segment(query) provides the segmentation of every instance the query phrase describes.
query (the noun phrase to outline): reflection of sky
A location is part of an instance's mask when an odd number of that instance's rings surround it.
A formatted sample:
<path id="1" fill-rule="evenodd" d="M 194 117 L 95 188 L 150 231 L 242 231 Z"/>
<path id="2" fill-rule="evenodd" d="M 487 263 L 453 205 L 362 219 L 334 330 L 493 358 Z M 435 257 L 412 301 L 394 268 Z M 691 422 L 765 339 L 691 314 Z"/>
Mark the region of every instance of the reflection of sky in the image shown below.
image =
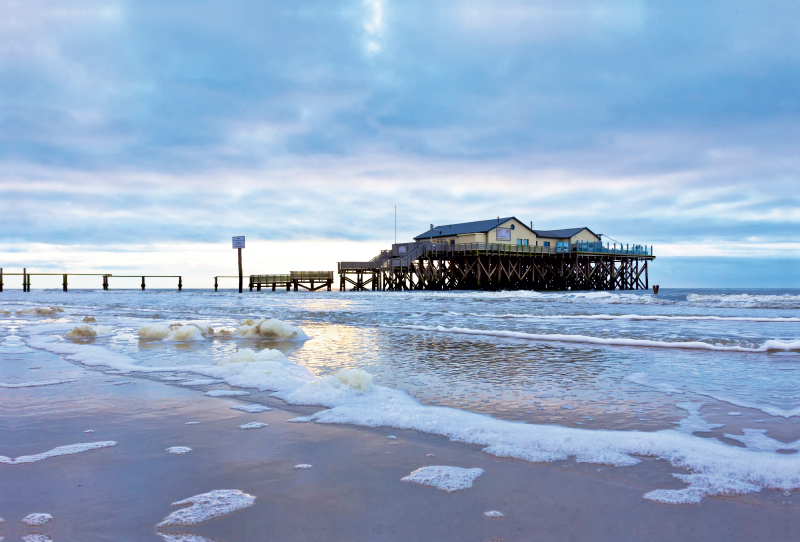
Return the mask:
<path id="1" fill-rule="evenodd" d="M 0 227 L 7 266 L 141 271 L 190 276 L 187 286 L 210 288 L 209 276 L 234 274 L 235 264 L 227 249 L 230 235 L 248 235 L 246 266 L 259 264 L 254 273 L 286 272 L 294 268 L 333 269 L 336 260 L 370 259 L 394 237 L 393 206 L 398 205 L 398 237 L 408 240 L 432 223 L 452 223 L 512 214 L 543 229 L 586 225 L 621 242 L 655 244 L 660 256 L 715 257 L 711 260 L 677 260 L 663 266 L 663 283 L 749 285 L 798 285 L 774 267 L 797 265 L 797 178 L 799 7 L 791 2 L 671 2 L 668 9 L 651 0 L 599 0 L 565 3 L 552 0 L 410 0 L 308 0 L 301 3 L 204 0 L 191 8 L 164 2 L 59 2 L 45 0 L 7 5 L 0 26 L 1 103 L 0 112 Z M 763 255 L 783 260 L 776 266 L 763 263 Z M 342 244 L 315 249 L 311 242 Z"/>

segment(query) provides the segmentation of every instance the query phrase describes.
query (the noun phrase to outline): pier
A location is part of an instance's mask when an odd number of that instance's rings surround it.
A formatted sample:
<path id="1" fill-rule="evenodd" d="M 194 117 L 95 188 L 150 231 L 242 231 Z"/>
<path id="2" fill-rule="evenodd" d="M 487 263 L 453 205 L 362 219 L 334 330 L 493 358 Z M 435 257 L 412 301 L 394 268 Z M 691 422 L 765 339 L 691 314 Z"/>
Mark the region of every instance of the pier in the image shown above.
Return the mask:
<path id="1" fill-rule="evenodd" d="M 105 291 L 109 290 L 109 278 L 132 278 L 141 279 L 141 289 L 144 291 L 146 287 L 146 278 L 178 278 L 178 291 L 182 291 L 182 276 L 176 275 L 116 275 L 108 273 L 29 273 L 25 267 L 22 273 L 4 273 L 3 268 L 0 268 L 0 292 L 2 292 L 4 287 L 4 276 L 22 276 L 22 292 L 30 292 L 32 276 L 62 276 L 62 291 L 68 292 L 68 276 L 93 276 L 102 277 L 102 289 Z"/>
<path id="2" fill-rule="evenodd" d="M 385 250 L 368 262 L 339 262 L 340 291 L 485 290 L 531 290 L 554 291 L 581 290 L 645 290 L 649 288 L 648 263 L 655 258 L 651 247 L 640 245 L 614 245 L 591 242 L 560 243 L 556 246 L 515 245 L 504 243 L 475 243 L 447 244 L 428 242 L 393 244 L 391 250 Z"/>

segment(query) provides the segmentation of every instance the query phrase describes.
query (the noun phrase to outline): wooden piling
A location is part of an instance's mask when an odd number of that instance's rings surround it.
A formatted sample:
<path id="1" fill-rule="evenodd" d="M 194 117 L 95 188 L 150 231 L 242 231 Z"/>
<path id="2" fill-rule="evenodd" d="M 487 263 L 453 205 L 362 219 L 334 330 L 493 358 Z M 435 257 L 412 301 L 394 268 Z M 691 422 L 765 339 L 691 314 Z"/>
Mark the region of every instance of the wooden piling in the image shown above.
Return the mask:
<path id="1" fill-rule="evenodd" d="M 183 291 L 182 290 L 182 276 L 179 276 L 178 287 L 179 292 Z"/>
<path id="2" fill-rule="evenodd" d="M 214 287 L 216 293 L 218 290 L 218 278 L 216 275 L 214 278 Z"/>
<path id="3" fill-rule="evenodd" d="M 68 291 L 68 285 L 67 278 L 67 274 L 63 274 L 63 291 L 66 292 Z"/>
<path id="4" fill-rule="evenodd" d="M 0 268 L 0 292 L 4 291 L 3 290 L 3 268 Z"/>
<path id="5" fill-rule="evenodd" d="M 28 290 L 28 284 L 27 273 L 26 268 L 23 268 L 23 292 L 27 292 Z"/>
<path id="6" fill-rule="evenodd" d="M 146 277 L 142 276 L 141 290 L 144 291 L 145 291 L 146 286 L 145 283 L 145 278 Z"/>
<path id="7" fill-rule="evenodd" d="M 243 282 L 242 259 L 242 249 L 238 247 L 238 257 L 239 279 L 239 293 L 241 294 L 243 290 Z"/>

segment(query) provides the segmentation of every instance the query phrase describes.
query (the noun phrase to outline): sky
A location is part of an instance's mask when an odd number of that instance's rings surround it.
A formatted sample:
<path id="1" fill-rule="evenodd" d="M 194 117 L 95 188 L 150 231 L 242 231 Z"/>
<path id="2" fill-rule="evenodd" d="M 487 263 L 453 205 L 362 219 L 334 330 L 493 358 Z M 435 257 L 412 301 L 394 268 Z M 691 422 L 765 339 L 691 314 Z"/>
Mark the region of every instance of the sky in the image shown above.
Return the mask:
<path id="1" fill-rule="evenodd" d="M 302 269 L 335 269 L 335 261 L 369 259 L 395 240 L 404 241 L 436 225 L 513 215 L 541 230 L 585 226 L 618 242 L 653 245 L 657 258 L 651 268 L 651 283 L 680 287 L 800 287 L 800 3 L 784 1 L 506 0 L 225 0 L 93 1 L 0 0 L 0 268 L 45 271 L 181 274 L 187 287 L 211 287 L 214 276 L 237 273 L 231 235 L 246 235 L 245 273 L 279 273 Z"/>

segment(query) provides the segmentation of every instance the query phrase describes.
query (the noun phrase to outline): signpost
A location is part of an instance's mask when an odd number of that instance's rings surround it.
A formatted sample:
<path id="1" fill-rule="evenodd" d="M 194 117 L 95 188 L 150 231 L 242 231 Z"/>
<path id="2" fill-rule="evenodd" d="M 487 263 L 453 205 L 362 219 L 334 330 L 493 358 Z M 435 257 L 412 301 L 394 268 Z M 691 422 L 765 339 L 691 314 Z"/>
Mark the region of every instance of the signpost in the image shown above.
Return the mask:
<path id="1" fill-rule="evenodd" d="M 243 282 L 242 259 L 242 249 L 245 248 L 245 236 L 233 236 L 232 239 L 232 247 L 238 250 L 238 257 L 239 279 L 239 293 L 242 293 L 243 289 Z"/>

